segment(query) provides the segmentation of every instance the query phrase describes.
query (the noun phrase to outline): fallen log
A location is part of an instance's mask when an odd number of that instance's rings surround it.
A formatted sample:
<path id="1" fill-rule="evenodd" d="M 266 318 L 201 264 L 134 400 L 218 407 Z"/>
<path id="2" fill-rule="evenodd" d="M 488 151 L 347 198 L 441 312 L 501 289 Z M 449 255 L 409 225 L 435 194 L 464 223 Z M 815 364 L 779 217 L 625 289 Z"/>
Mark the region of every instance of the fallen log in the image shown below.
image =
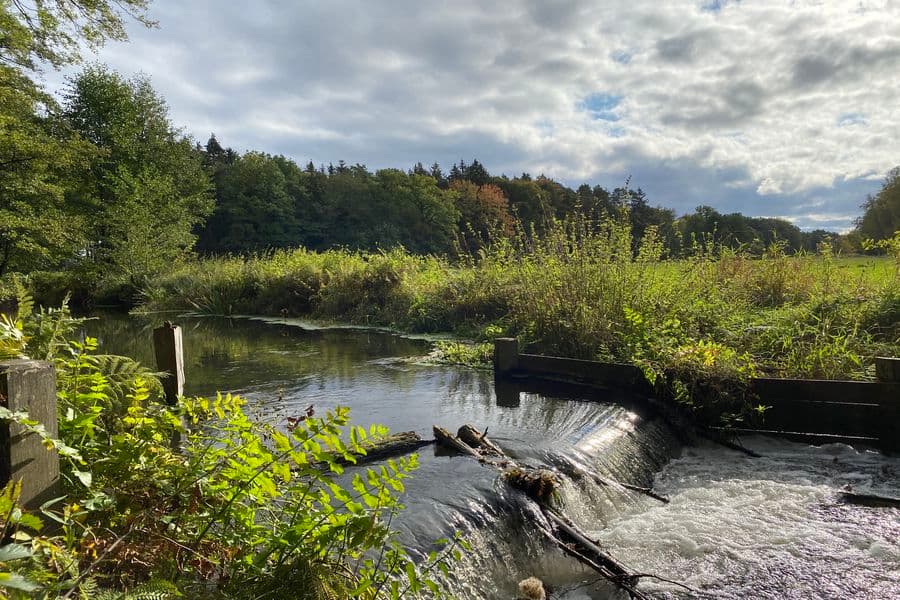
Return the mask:
<path id="1" fill-rule="evenodd" d="M 900 498 L 888 497 L 869 494 L 860 494 L 852 492 L 842 492 L 840 498 L 842 502 L 855 505 L 870 507 L 882 508 L 886 507 L 891 508 L 900 508 Z"/>
<path id="2" fill-rule="evenodd" d="M 555 527 L 580 546 L 584 554 L 602 566 L 615 576 L 624 579 L 630 578 L 631 574 L 627 568 L 611 556 L 607 554 L 583 532 L 568 519 L 558 513 L 550 507 L 542 506 L 544 513 Z"/>
<path id="3" fill-rule="evenodd" d="M 640 493 L 666 504 L 670 502 L 669 498 L 657 493 L 650 488 L 635 485 L 604 477 L 592 470 L 577 464 L 565 458 L 560 458 L 557 465 L 565 474 L 575 479 L 588 477 L 599 485 L 607 487 L 614 487 L 619 486 L 626 489 Z"/>
<path id="4" fill-rule="evenodd" d="M 447 430 L 435 425 L 433 431 L 436 443 L 442 446 L 453 449 L 460 453 L 468 455 L 482 462 L 484 457 L 474 449 L 463 442 Z"/>
<path id="5" fill-rule="evenodd" d="M 465 424 L 458 429 L 457 437 L 468 445 L 473 448 L 481 448 L 498 456 L 505 456 L 503 451 L 490 440 L 487 436 L 487 430 L 483 433 L 479 431 L 471 425 Z"/>
<path id="6" fill-rule="evenodd" d="M 366 454 L 354 453 L 357 463 L 351 463 L 347 460 L 344 464 L 365 464 L 391 457 L 410 453 L 420 448 L 434 443 L 434 440 L 424 440 L 414 430 L 390 435 L 376 442 L 366 442 L 362 444 Z"/>
<path id="7" fill-rule="evenodd" d="M 701 437 L 730 449 L 743 453 L 753 458 L 761 458 L 762 455 L 738 443 L 727 438 L 728 430 L 723 428 L 711 428 L 707 431 L 699 430 L 697 434 Z"/>
<path id="8" fill-rule="evenodd" d="M 365 452 L 352 452 L 355 461 L 351 460 L 342 455 L 334 454 L 334 463 L 344 466 L 359 466 L 385 459 L 414 452 L 420 448 L 434 443 L 434 440 L 424 440 L 415 431 L 410 431 L 392 434 L 378 440 L 365 442 L 361 445 Z M 323 461 L 320 466 L 326 466 L 328 461 Z"/>

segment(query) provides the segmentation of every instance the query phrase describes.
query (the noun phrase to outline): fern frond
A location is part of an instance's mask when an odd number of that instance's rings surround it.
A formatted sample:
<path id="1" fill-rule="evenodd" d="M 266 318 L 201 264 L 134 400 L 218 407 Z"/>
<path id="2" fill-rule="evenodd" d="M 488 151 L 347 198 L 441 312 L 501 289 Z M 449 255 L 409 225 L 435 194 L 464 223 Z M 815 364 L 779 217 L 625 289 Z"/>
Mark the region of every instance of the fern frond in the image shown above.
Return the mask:
<path id="1" fill-rule="evenodd" d="M 105 354 L 107 355 L 95 355 L 97 367 L 106 378 L 109 386 L 111 395 L 118 401 L 123 401 L 130 392 L 136 379 L 140 377 L 144 380 L 153 395 L 162 395 L 162 386 L 160 378 L 166 376 L 166 373 L 155 372 L 144 366 L 139 362 L 131 358 L 117 355 Z"/>
<path id="2" fill-rule="evenodd" d="M 114 590 L 104 590 L 89 597 L 95 600 L 173 600 L 182 596 L 182 594 L 174 584 L 165 580 L 152 580 L 137 587 L 130 591 L 122 592 Z"/>
<path id="3" fill-rule="evenodd" d="M 22 281 L 20 277 L 16 276 L 12 279 L 15 290 L 17 305 L 17 314 L 16 319 L 21 322 L 26 320 L 32 314 L 34 307 L 34 301 L 33 297 Z"/>
<path id="4" fill-rule="evenodd" d="M 164 580 L 151 580 L 125 595 L 125 600 L 171 600 L 182 596 L 177 587 L 171 582 Z"/>

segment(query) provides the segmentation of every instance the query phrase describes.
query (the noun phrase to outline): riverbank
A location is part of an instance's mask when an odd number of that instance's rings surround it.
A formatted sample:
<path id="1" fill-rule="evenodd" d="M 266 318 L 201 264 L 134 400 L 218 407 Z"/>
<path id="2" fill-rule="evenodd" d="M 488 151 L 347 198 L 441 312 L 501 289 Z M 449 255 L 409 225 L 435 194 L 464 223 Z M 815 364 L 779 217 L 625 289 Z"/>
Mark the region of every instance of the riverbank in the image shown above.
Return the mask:
<path id="1" fill-rule="evenodd" d="M 145 292 L 144 309 L 172 309 L 222 315 L 243 314 L 302 317 L 390 327 L 411 332 L 453 332 L 485 341 L 500 335 L 514 335 L 538 350 L 566 357 L 673 365 L 685 361 L 750 369 L 769 376 L 862 379 L 871 378 L 874 355 L 900 353 L 900 281 L 893 260 L 816 256 L 794 257 L 775 254 L 756 259 L 735 255 L 674 261 L 620 259 L 607 242 L 574 248 L 548 240 L 525 255 L 506 245 L 460 267 L 437 258 L 416 256 L 400 251 L 373 253 L 280 251 L 262 257 L 210 259 L 187 264 L 157 278 Z"/>
<path id="2" fill-rule="evenodd" d="M 448 332 L 486 342 L 500 335 L 517 337 L 533 351 L 559 356 L 636 364 L 670 396 L 687 404 L 714 405 L 709 417 L 731 411 L 741 419 L 754 414 L 743 383 L 755 376 L 866 380 L 874 378 L 874 356 L 900 356 L 900 278 L 896 261 L 889 259 L 838 258 L 829 253 L 790 257 L 776 244 L 760 258 L 720 249 L 701 249 L 689 259 L 663 260 L 663 247 L 650 236 L 634 257 L 628 227 L 606 221 L 591 227 L 561 224 L 540 239 L 503 240 L 462 265 L 396 250 L 382 253 L 279 251 L 257 257 L 208 259 L 180 266 L 154 280 L 144 293 L 144 308 L 186 310 L 209 314 L 249 314 L 304 317 L 390 327 L 412 332 Z"/>

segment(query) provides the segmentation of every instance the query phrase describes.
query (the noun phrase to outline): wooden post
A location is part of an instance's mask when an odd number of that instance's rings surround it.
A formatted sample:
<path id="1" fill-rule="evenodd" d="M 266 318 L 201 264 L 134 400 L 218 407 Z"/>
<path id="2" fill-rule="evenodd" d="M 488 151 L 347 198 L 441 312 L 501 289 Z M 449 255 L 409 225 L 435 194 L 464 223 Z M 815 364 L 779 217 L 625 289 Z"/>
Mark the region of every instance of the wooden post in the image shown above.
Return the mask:
<path id="1" fill-rule="evenodd" d="M 164 391 L 167 403 L 171 405 L 176 404 L 179 397 L 183 395 L 185 378 L 184 373 L 182 331 L 180 327 L 167 321 L 162 326 L 153 330 L 154 347 L 158 370 L 169 374 L 162 381 Z"/>
<path id="2" fill-rule="evenodd" d="M 895 452 L 900 451 L 900 394 L 896 394 L 892 402 L 887 403 L 882 400 L 881 405 L 882 419 L 880 436 L 881 448 L 886 451 Z M 888 384 L 900 389 L 900 358 L 882 357 L 875 357 L 876 377 L 879 383 Z"/>
<path id="3" fill-rule="evenodd" d="M 900 383 L 900 358 L 880 357 L 875 357 L 876 377 L 879 382 L 892 383 Z"/>
<path id="4" fill-rule="evenodd" d="M 518 342 L 516 338 L 496 338 L 494 341 L 494 367 L 497 374 L 506 374 L 517 368 L 518 364 Z"/>
<path id="5" fill-rule="evenodd" d="M 45 447 L 38 435 L 27 431 L 23 426 L 14 423 L 0 422 L 0 486 L 4 486 L 11 480 L 20 480 L 22 484 L 20 502 L 27 508 L 34 508 L 59 495 L 59 461 L 56 451 Z M 56 382 L 54 367 L 49 362 L 32 360 L 12 360 L 0 362 L 0 404 L 15 412 L 27 412 L 29 418 L 39 422 L 50 437 L 58 438 Z"/>

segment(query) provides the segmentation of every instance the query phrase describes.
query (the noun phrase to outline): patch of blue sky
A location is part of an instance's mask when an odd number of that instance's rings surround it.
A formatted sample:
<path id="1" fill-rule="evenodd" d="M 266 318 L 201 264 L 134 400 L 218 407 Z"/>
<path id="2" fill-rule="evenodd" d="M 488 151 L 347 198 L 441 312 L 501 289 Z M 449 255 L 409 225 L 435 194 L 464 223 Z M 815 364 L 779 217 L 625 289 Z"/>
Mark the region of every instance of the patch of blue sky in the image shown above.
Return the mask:
<path id="1" fill-rule="evenodd" d="M 844 127 L 856 125 L 866 125 L 867 121 L 862 113 L 854 112 L 849 113 L 845 113 L 839 116 L 837 120 L 837 127 Z"/>
<path id="2" fill-rule="evenodd" d="M 543 137 L 551 137 L 554 133 L 555 129 L 553 123 L 548 119 L 541 119 L 533 123 Z"/>
<path id="3" fill-rule="evenodd" d="M 589 113 L 592 119 L 607 121 L 618 121 L 620 117 L 614 110 L 621 102 L 623 96 L 607 93 L 602 93 L 598 92 L 587 96 L 579 103 L 579 108 Z"/>
<path id="4" fill-rule="evenodd" d="M 615 51 L 611 53 L 610 58 L 615 62 L 623 65 L 627 64 L 631 61 L 632 57 L 632 53 L 625 50 L 620 49 Z"/>
<path id="5" fill-rule="evenodd" d="M 710 0 L 705 2 L 700 6 L 700 10 L 706 12 L 713 12 L 718 13 L 728 4 L 728 0 Z"/>

